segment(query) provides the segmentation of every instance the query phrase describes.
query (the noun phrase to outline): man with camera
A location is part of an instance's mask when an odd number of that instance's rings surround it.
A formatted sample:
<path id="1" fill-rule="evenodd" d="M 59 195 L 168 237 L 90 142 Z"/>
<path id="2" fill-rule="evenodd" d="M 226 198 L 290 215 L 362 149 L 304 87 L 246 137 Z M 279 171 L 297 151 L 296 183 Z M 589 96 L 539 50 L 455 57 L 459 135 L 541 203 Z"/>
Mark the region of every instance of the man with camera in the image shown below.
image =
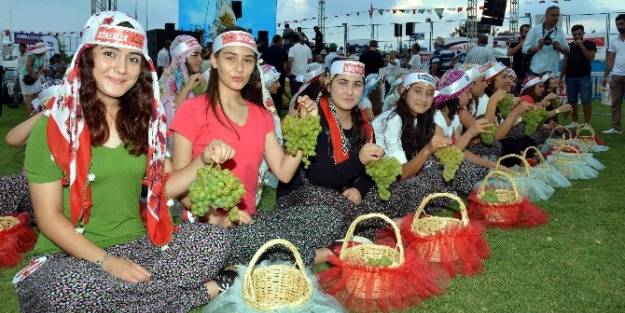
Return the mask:
<path id="1" fill-rule="evenodd" d="M 564 56 L 562 72 L 560 75 L 560 81 L 565 81 L 568 99 L 568 102 L 573 106 L 572 117 L 572 123 L 567 126 L 567 128 L 574 128 L 578 126 L 578 116 L 577 107 L 578 99 L 581 98 L 581 102 L 583 106 L 584 122 L 589 125 L 592 111 L 592 93 L 591 70 L 591 63 L 594 59 L 597 51 L 596 44 L 592 41 L 588 40 L 584 40 L 584 26 L 579 24 L 573 26 L 571 29 L 574 41 L 569 44 L 570 53 Z"/>
<path id="2" fill-rule="evenodd" d="M 546 9 L 544 21 L 541 25 L 531 28 L 523 45 L 523 53 L 528 54 L 534 54 L 531 61 L 530 68 L 530 74 L 539 75 L 546 72 L 557 72 L 561 53 L 568 56 L 569 50 L 568 45 L 562 30 L 557 27 L 560 15 L 560 10 L 558 6 L 552 6 Z"/>

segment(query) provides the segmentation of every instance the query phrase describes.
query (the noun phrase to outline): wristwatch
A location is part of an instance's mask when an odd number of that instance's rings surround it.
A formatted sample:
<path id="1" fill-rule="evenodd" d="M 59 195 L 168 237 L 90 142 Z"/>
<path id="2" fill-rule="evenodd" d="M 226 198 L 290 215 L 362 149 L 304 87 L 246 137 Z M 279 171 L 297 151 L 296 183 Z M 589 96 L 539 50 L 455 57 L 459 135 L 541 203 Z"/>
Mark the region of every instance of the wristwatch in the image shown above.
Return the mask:
<path id="1" fill-rule="evenodd" d="M 93 262 L 96 265 L 101 268 L 106 260 L 111 256 L 107 253 L 101 258 Z"/>

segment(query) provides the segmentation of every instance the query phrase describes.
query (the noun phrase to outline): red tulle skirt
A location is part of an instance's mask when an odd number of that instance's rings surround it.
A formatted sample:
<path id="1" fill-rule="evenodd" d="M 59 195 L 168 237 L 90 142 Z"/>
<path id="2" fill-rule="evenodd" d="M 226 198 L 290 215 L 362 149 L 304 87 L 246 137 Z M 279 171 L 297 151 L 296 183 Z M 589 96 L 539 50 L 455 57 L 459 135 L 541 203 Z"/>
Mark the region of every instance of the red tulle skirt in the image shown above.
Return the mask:
<path id="1" fill-rule="evenodd" d="M 438 231 L 431 235 L 423 236 L 413 232 L 411 226 L 414 218 L 411 213 L 402 221 L 401 228 L 402 237 L 407 250 L 416 252 L 421 257 L 428 261 L 439 263 L 444 270 L 452 277 L 456 276 L 458 272 L 468 276 L 480 273 L 483 269 L 483 259 L 488 258 L 490 254 L 490 249 L 488 244 L 484 237 L 485 226 L 480 222 L 471 222 L 465 227 L 459 225 L 455 225 L 447 227 L 442 231 Z"/>
<path id="2" fill-rule="evenodd" d="M 324 291 L 333 296 L 350 312 L 387 312 L 402 309 L 419 304 L 423 299 L 435 296 L 443 292 L 447 281 L 447 275 L 412 253 L 407 252 L 404 263 L 397 268 L 381 267 L 373 267 L 362 265 L 351 264 L 341 260 L 335 256 L 330 257 L 330 261 L 333 267 L 318 274 L 319 284 Z"/>
<path id="3" fill-rule="evenodd" d="M 472 221 L 480 220 L 484 220 L 487 225 L 502 228 L 527 227 L 532 227 L 546 224 L 549 220 L 549 216 L 538 207 L 530 202 L 527 197 L 522 197 L 519 202 L 507 204 L 497 204 L 482 202 L 479 198 L 476 191 L 472 191 L 469 195 L 467 209 L 469 217 Z"/>
<path id="4" fill-rule="evenodd" d="M 37 237 L 36 233 L 28 226 L 29 218 L 28 213 L 21 213 L 15 216 L 18 219 L 18 223 L 14 226 L 9 228 L 4 228 L 0 233 L 0 267 L 12 267 L 18 265 L 21 259 L 21 254 L 30 251 L 33 247 L 36 241 Z"/>

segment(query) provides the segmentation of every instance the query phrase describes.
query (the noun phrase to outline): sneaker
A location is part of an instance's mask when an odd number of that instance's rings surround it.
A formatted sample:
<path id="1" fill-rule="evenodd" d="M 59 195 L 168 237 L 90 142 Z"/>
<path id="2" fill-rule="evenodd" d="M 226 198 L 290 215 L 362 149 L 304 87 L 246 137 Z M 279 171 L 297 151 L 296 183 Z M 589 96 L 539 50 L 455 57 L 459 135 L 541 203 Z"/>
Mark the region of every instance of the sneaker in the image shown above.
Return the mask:
<path id="1" fill-rule="evenodd" d="M 577 128 L 580 124 L 577 122 L 571 122 L 571 123 L 565 126 L 565 128 Z"/>
<path id="2" fill-rule="evenodd" d="M 607 134 L 621 134 L 624 132 L 621 130 L 613 128 L 612 128 L 602 131 L 602 133 Z"/>

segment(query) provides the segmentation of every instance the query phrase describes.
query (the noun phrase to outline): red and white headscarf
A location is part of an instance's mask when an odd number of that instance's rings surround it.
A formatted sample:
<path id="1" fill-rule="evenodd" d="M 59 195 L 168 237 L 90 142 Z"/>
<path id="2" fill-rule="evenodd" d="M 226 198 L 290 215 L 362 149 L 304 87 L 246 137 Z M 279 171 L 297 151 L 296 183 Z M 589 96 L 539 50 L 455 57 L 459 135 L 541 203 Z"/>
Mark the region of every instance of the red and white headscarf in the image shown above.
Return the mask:
<path id="1" fill-rule="evenodd" d="M 151 71 L 153 93 L 151 115 L 148 132 L 148 144 L 146 178 L 144 182 L 148 187 L 146 219 L 146 226 L 149 237 L 154 244 L 162 246 L 171 241 L 173 228 L 165 194 L 164 163 L 166 148 L 166 133 L 167 129 L 165 113 L 160 101 L 157 75 L 148 53 L 146 35 L 143 27 L 135 20 L 122 12 L 107 11 L 94 14 L 84 26 L 82 33 L 82 41 L 75 54 L 67 72 L 63 86 L 59 88 L 57 94 L 50 99 L 47 104 L 48 109 L 45 113 L 49 118 L 47 129 L 48 144 L 54 160 L 64 173 L 64 183 L 70 187 L 70 206 L 71 222 L 76 226 L 79 233 L 84 231 L 83 225 L 88 224 L 92 205 L 91 188 L 88 180 L 92 149 L 88 127 L 84 119 L 80 102 L 79 91 L 81 87 L 80 76 L 80 66 L 86 66 L 79 63 L 80 57 L 88 48 L 98 45 L 130 49 L 140 52 L 146 60 Z M 127 21 L 134 29 L 116 26 Z"/>

